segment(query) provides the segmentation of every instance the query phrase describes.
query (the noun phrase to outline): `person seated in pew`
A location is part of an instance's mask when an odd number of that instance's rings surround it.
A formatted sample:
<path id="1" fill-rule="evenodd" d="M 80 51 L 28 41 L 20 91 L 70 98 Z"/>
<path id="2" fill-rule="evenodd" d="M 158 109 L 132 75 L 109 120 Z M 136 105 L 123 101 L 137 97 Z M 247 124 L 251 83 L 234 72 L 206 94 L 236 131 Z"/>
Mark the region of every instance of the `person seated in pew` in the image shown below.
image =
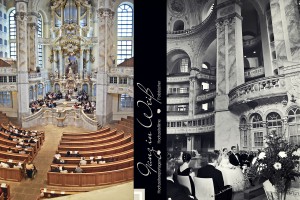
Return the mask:
<path id="1" fill-rule="evenodd" d="M 74 171 L 74 173 L 83 173 L 83 171 L 81 167 L 80 169 L 80 164 L 78 164 Z"/>
<path id="2" fill-rule="evenodd" d="M 13 166 L 13 168 L 17 168 L 22 169 L 23 167 L 22 168 L 22 163 L 20 161 L 19 163 Z"/>
<path id="3" fill-rule="evenodd" d="M 66 157 L 71 157 L 71 153 L 72 152 L 68 151 L 67 150 Z"/>
<path id="4" fill-rule="evenodd" d="M 59 164 L 57 167 L 53 168 L 51 168 L 51 172 L 60 172 Z"/>
<path id="5" fill-rule="evenodd" d="M 14 152 L 12 150 L 9 146 L 9 150 L 8 148 L 7 152 L 12 153 Z"/>
<path id="6" fill-rule="evenodd" d="M 8 140 L 11 140 L 12 142 L 13 139 L 11 135 L 9 135 Z"/>
<path id="7" fill-rule="evenodd" d="M 8 164 L 4 162 L 1 162 L 0 165 L 0 167 L 5 168 L 10 168 Z"/>
<path id="8" fill-rule="evenodd" d="M 61 158 L 61 154 L 58 152 L 60 151 L 56 151 L 56 155 L 55 153 L 54 157 L 59 160 Z"/>
<path id="9" fill-rule="evenodd" d="M 87 163 L 87 162 L 84 157 L 81 157 L 80 163 L 78 164 L 82 165 L 86 165 Z"/>
<path id="10" fill-rule="evenodd" d="M 75 151 L 74 154 L 75 152 L 75 157 L 81 157 L 81 154 L 80 156 L 79 151 Z"/>
<path id="11" fill-rule="evenodd" d="M 93 157 L 91 160 L 91 164 L 97 164 L 97 162 L 95 158 Z"/>

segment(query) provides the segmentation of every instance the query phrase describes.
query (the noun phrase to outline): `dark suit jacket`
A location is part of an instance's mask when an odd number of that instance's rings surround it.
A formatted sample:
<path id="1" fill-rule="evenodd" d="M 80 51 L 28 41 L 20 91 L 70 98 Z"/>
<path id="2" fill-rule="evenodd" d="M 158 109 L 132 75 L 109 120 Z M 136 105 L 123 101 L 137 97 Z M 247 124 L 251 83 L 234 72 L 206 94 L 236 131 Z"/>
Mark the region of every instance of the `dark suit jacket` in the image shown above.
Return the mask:
<path id="1" fill-rule="evenodd" d="M 188 189 L 189 188 L 187 188 L 183 186 L 173 182 L 169 180 L 167 180 L 167 199 L 170 198 L 173 200 L 194 200 L 188 195 L 191 195 Z"/>
<path id="2" fill-rule="evenodd" d="M 238 158 L 238 160 L 234 154 L 231 154 L 229 157 L 229 161 L 232 165 L 236 166 L 240 166 L 241 162 L 240 163 L 241 158 L 240 160 L 240 155 L 238 154 L 236 154 Z"/>
<path id="3" fill-rule="evenodd" d="M 219 193 L 223 188 L 224 190 L 224 182 L 222 174 L 222 172 L 214 167 L 214 166 L 207 164 L 207 165 L 199 169 L 198 168 L 197 177 L 202 178 L 212 178 L 214 186 L 215 194 Z"/>

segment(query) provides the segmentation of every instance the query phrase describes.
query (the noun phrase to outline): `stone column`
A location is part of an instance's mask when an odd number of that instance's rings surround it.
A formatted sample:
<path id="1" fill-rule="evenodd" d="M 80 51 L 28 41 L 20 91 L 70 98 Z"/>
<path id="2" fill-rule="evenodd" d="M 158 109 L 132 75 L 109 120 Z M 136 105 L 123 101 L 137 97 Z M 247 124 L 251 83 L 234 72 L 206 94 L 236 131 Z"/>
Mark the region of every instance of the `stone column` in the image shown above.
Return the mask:
<path id="1" fill-rule="evenodd" d="M 109 24 L 113 22 L 114 13 L 109 5 L 107 4 L 108 0 L 105 0 L 100 2 L 100 7 L 97 11 L 98 23 L 98 45 L 99 55 L 97 56 L 99 60 L 97 70 L 96 103 L 97 101 L 96 108 L 96 116 L 99 123 L 103 125 L 107 123 L 112 120 L 112 96 L 106 92 L 108 92 L 108 76 L 107 74 L 109 70 L 108 56 L 108 52 L 109 48 L 113 44 L 110 44 L 109 35 L 110 30 L 108 30 L 111 25 Z"/>
<path id="2" fill-rule="evenodd" d="M 274 34 L 274 40 L 276 53 L 276 57 L 278 68 L 281 64 L 280 61 L 286 61 L 284 60 L 293 61 L 300 61 L 300 49 L 299 45 L 300 41 L 299 34 L 300 36 L 299 23 L 299 12 L 297 8 L 297 4 L 295 0 L 270 0 L 270 4 L 273 30 Z"/>
<path id="3" fill-rule="evenodd" d="M 56 79 L 56 70 L 58 74 L 59 72 L 57 65 L 57 61 L 56 63 L 57 59 L 57 51 L 56 50 L 52 50 L 53 54 L 53 57 L 52 68 L 53 66 L 52 70 L 55 77 Z"/>
<path id="4" fill-rule="evenodd" d="M 16 37 L 17 49 L 17 56 L 18 78 L 18 114 L 19 119 L 22 119 L 23 116 L 26 116 L 30 114 L 29 103 L 29 92 L 28 69 L 28 53 L 27 49 L 28 45 L 27 40 L 27 6 L 28 0 L 15 0 L 16 14 L 15 16 L 16 18 L 17 39 Z"/>
<path id="5" fill-rule="evenodd" d="M 59 60 L 58 58 L 59 64 L 59 75 L 60 79 L 65 73 L 65 70 L 63 66 L 63 57 L 61 48 L 58 52 L 59 56 L 58 54 Z"/>
<path id="6" fill-rule="evenodd" d="M 78 69 L 78 73 L 80 78 L 83 78 L 83 51 L 84 50 L 80 49 L 80 56 L 78 66 L 79 64 Z"/>
<path id="7" fill-rule="evenodd" d="M 186 135 L 187 143 L 187 151 L 191 151 L 192 149 L 192 145 L 193 147 L 192 142 L 193 144 L 192 137 L 193 136 L 188 135 L 187 137 Z"/>
<path id="8" fill-rule="evenodd" d="M 239 127 L 238 129 L 239 121 L 237 116 L 236 116 L 228 110 L 229 100 L 228 95 L 229 91 L 241 84 L 244 83 L 244 72 L 242 30 L 241 4 L 239 0 L 220 0 L 216 6 L 217 12 L 217 18 L 216 22 L 217 30 L 217 80 L 216 91 L 217 95 L 215 101 L 215 148 L 220 149 L 225 142 L 229 145 L 227 146 L 236 145 L 236 141 L 239 141 Z"/>
<path id="9" fill-rule="evenodd" d="M 90 61 L 90 49 L 86 50 L 86 68 L 87 74 L 85 76 L 87 77 L 88 74 L 91 74 Z"/>
<path id="10" fill-rule="evenodd" d="M 190 76 L 190 79 L 189 83 L 190 81 L 189 92 L 189 102 L 188 113 L 189 117 L 190 117 L 194 116 L 194 112 L 195 100 L 195 93 L 196 95 L 195 86 L 196 79 L 193 75 L 191 78 Z"/>
<path id="11" fill-rule="evenodd" d="M 38 29 L 37 24 L 38 14 L 33 12 L 29 13 L 28 14 L 28 19 L 30 19 L 30 21 L 28 21 L 28 51 L 29 57 L 28 55 L 29 70 L 35 72 L 38 62 L 38 42 L 37 31 Z"/>

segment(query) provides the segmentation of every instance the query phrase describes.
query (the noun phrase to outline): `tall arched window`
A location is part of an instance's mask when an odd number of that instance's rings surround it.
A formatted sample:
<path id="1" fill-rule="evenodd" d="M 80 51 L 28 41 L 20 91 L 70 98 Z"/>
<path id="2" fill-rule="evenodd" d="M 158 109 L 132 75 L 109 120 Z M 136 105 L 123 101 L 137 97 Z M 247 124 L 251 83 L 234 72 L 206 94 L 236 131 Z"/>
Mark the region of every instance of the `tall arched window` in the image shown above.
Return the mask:
<path id="1" fill-rule="evenodd" d="M 240 133 L 241 145 L 242 149 L 243 147 L 247 148 L 248 146 L 248 131 L 247 131 L 248 129 L 247 122 L 245 118 L 241 118 L 240 123 Z"/>
<path id="2" fill-rule="evenodd" d="M 123 3 L 119 5 L 117 12 L 117 22 L 118 20 L 117 27 L 117 34 L 118 38 L 117 49 L 117 64 L 119 64 L 125 60 L 123 59 L 131 58 L 133 55 L 133 9 L 131 5 L 126 3 Z"/>
<path id="3" fill-rule="evenodd" d="M 253 139 L 253 143 L 252 143 L 254 148 L 260 148 L 264 146 L 263 140 L 265 129 L 263 127 L 263 123 L 261 115 L 257 114 L 259 113 L 254 113 L 251 118 L 252 128 Z"/>
<path id="4" fill-rule="evenodd" d="M 40 44 L 38 44 L 38 65 L 41 69 L 43 66 L 43 46 Z M 37 20 L 38 29 L 37 34 L 39 35 L 36 35 L 40 38 L 42 38 L 43 32 L 43 28 L 42 17 L 40 13 L 38 15 L 38 22 Z"/>
<path id="5" fill-rule="evenodd" d="M 18 58 L 17 57 L 16 52 L 16 41 L 15 43 L 16 37 L 16 23 L 15 19 L 14 15 L 15 17 L 15 12 L 16 12 L 14 8 L 9 14 L 9 31 L 10 47 L 10 57 L 14 59 Z"/>
<path id="6" fill-rule="evenodd" d="M 267 124 L 267 132 L 269 133 L 271 129 L 276 129 L 277 134 L 282 134 L 282 122 L 281 117 L 278 113 L 274 112 L 272 112 L 268 114 L 266 118 Z"/>
<path id="7" fill-rule="evenodd" d="M 188 73 L 189 71 L 189 59 L 187 58 L 185 58 L 181 60 L 180 67 L 180 72 L 183 73 Z"/>
<path id="8" fill-rule="evenodd" d="M 292 108 L 288 113 L 288 124 L 289 130 L 288 128 L 289 134 L 289 139 L 290 143 L 295 144 L 300 144 L 300 109 L 298 108 Z"/>

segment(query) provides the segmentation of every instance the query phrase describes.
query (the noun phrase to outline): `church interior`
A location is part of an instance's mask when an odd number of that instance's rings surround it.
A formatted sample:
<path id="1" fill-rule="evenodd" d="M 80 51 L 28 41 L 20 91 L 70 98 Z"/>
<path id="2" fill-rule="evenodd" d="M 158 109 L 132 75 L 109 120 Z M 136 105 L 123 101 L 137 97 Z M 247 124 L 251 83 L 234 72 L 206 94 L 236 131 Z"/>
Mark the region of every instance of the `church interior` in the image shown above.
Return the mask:
<path id="1" fill-rule="evenodd" d="M 33 200 L 51 198 L 66 199 L 100 199 L 119 199 L 120 195 L 124 195 L 124 200 L 133 200 L 133 109 L 134 39 L 133 20 L 134 5 L 133 0 L 0 0 L 0 164 L 1 194 L 0 198 L 14 200 Z"/>

